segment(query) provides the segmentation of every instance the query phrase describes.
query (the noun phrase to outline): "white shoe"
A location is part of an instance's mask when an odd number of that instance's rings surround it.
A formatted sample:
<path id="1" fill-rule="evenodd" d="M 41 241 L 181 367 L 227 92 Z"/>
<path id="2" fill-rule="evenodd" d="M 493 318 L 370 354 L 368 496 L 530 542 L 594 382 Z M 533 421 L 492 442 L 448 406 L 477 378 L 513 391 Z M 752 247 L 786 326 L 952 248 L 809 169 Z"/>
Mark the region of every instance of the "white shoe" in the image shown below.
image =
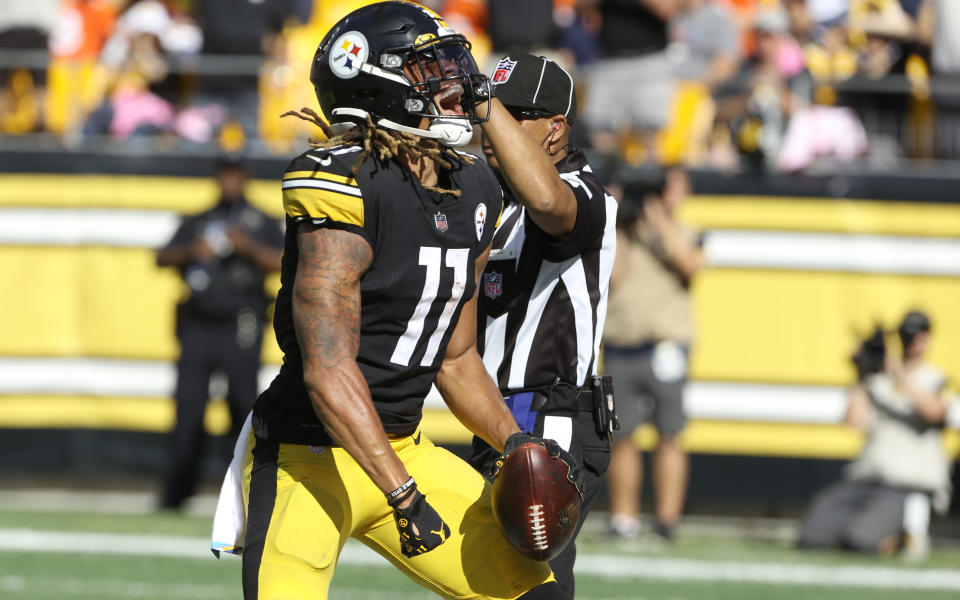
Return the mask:
<path id="1" fill-rule="evenodd" d="M 620 514 L 614 514 L 610 516 L 609 533 L 616 537 L 627 539 L 633 539 L 638 537 L 640 532 L 640 521 L 636 517 Z"/>

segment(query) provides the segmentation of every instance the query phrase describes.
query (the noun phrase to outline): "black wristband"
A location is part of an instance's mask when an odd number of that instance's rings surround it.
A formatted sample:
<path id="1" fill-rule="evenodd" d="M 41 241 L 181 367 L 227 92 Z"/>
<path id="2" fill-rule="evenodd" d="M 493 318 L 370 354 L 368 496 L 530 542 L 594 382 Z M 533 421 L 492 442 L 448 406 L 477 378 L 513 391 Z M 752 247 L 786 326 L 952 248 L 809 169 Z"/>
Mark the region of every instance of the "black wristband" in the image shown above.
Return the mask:
<path id="1" fill-rule="evenodd" d="M 395 506 L 405 499 L 416 490 L 416 484 L 412 476 L 406 482 L 396 489 L 385 495 L 389 506 Z"/>

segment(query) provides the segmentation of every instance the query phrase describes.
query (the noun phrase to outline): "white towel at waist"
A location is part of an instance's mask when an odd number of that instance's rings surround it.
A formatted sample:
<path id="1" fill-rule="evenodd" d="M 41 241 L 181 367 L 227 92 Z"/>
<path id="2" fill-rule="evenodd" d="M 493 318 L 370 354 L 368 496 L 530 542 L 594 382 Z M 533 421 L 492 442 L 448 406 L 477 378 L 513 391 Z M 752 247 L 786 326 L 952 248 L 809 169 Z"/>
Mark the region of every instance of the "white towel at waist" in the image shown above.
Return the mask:
<path id="1" fill-rule="evenodd" d="M 211 550 L 218 559 L 221 551 L 238 555 L 242 554 L 244 543 L 246 523 L 246 510 L 244 501 L 242 484 L 244 465 L 248 449 L 252 418 L 252 413 L 247 416 L 237 439 L 232 460 L 225 475 L 221 488 L 214 518 L 211 542 Z"/>

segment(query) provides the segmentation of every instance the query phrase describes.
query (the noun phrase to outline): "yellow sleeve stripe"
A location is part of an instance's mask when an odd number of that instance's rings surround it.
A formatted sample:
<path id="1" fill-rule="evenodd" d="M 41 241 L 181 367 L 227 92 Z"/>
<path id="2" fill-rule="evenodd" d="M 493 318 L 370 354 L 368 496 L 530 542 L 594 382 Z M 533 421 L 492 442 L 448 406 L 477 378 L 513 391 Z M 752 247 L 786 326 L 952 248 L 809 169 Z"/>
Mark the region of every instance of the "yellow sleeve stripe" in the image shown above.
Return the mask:
<path id="1" fill-rule="evenodd" d="M 321 188 L 284 188 L 283 193 L 283 203 L 286 214 L 293 218 L 328 219 L 342 223 L 350 224 L 362 227 L 364 223 L 364 212 L 363 199 L 359 196 Z"/>

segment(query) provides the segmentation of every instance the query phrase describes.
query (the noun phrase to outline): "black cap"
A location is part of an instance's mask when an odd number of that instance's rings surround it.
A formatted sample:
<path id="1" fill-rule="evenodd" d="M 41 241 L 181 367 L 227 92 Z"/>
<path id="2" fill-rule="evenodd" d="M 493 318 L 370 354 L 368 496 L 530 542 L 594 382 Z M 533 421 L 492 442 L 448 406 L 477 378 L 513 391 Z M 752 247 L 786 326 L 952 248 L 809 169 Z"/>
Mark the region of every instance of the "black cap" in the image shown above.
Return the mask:
<path id="1" fill-rule="evenodd" d="M 556 63 L 544 57 L 527 54 L 507 55 L 499 61 L 491 78 L 496 87 L 495 94 L 506 107 L 537 112 L 544 116 L 563 115 L 570 124 L 575 121 L 577 110 L 577 101 L 572 76 Z"/>
<path id="2" fill-rule="evenodd" d="M 904 345 L 907 345 L 918 333 L 931 331 L 931 323 L 927 315 L 919 311 L 911 311 L 905 315 L 898 329 L 898 333 Z"/>

